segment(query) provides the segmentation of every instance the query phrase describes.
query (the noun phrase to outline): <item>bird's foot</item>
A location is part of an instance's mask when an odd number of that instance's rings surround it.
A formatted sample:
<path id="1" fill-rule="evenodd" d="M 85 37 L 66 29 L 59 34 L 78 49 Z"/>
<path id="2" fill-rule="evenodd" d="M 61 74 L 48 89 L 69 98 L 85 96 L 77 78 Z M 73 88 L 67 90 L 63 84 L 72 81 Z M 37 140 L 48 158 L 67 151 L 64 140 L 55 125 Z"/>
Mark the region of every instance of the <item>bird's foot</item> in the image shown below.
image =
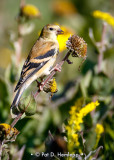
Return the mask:
<path id="1" fill-rule="evenodd" d="M 36 79 L 37 85 L 37 86 L 41 92 L 43 89 L 44 82 L 42 82 L 44 81 L 40 82 L 37 80 Z"/>
<path id="2" fill-rule="evenodd" d="M 41 84 L 42 83 L 38 81 L 38 80 L 36 80 L 38 89 Z"/>

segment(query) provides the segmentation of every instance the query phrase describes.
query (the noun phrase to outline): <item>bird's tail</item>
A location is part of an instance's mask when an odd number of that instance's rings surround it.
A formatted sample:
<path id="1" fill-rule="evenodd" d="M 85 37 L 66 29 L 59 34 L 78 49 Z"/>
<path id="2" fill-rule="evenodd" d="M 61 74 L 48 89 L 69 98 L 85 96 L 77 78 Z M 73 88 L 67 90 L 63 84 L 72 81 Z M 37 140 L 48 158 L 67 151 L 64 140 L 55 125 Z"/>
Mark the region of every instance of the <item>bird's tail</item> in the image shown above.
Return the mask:
<path id="1" fill-rule="evenodd" d="M 16 118 L 19 113 L 20 113 L 17 107 L 18 107 L 19 102 L 22 95 L 25 89 L 25 87 L 23 86 L 20 88 L 19 88 L 15 96 L 11 106 L 10 109 L 11 114 L 12 118 Z"/>

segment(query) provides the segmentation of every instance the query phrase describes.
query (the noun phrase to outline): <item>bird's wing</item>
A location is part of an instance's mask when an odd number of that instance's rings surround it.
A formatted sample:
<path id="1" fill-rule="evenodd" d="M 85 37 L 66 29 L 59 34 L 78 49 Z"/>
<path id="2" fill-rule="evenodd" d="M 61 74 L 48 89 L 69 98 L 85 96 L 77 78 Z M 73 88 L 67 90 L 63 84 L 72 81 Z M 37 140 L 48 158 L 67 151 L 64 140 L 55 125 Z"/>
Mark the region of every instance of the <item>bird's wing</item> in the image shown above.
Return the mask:
<path id="1" fill-rule="evenodd" d="M 26 81 L 42 68 L 55 54 L 56 56 L 57 51 L 57 47 L 55 46 L 54 46 L 53 42 L 46 42 L 48 43 L 44 43 L 42 48 L 40 45 L 36 47 L 36 44 L 35 44 L 30 52 L 30 53 L 24 64 L 22 69 L 20 78 L 14 91 L 15 91 L 23 85 L 25 81 Z M 40 51 L 40 55 L 39 53 Z"/>

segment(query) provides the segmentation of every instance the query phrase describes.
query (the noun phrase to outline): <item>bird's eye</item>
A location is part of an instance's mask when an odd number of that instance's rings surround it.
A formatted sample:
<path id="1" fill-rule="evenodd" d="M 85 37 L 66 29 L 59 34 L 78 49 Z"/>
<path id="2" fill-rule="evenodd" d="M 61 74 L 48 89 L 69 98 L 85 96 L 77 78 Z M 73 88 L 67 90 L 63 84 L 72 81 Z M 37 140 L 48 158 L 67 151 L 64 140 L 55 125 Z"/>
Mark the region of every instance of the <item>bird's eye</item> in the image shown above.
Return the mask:
<path id="1" fill-rule="evenodd" d="M 51 31 L 55 29 L 52 28 L 49 28 Z"/>

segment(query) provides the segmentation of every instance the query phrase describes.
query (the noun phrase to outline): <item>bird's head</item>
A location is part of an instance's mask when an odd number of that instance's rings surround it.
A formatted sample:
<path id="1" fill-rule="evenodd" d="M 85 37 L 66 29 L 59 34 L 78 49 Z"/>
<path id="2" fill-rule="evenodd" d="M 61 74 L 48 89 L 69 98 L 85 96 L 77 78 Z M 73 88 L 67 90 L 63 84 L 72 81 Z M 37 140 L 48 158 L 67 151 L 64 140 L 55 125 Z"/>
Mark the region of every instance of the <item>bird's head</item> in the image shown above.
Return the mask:
<path id="1" fill-rule="evenodd" d="M 44 27 L 41 32 L 40 36 L 44 38 L 53 39 L 53 40 L 57 38 L 57 35 L 65 33 L 60 29 L 61 28 L 57 25 L 53 24 L 49 24 L 45 26 Z"/>

